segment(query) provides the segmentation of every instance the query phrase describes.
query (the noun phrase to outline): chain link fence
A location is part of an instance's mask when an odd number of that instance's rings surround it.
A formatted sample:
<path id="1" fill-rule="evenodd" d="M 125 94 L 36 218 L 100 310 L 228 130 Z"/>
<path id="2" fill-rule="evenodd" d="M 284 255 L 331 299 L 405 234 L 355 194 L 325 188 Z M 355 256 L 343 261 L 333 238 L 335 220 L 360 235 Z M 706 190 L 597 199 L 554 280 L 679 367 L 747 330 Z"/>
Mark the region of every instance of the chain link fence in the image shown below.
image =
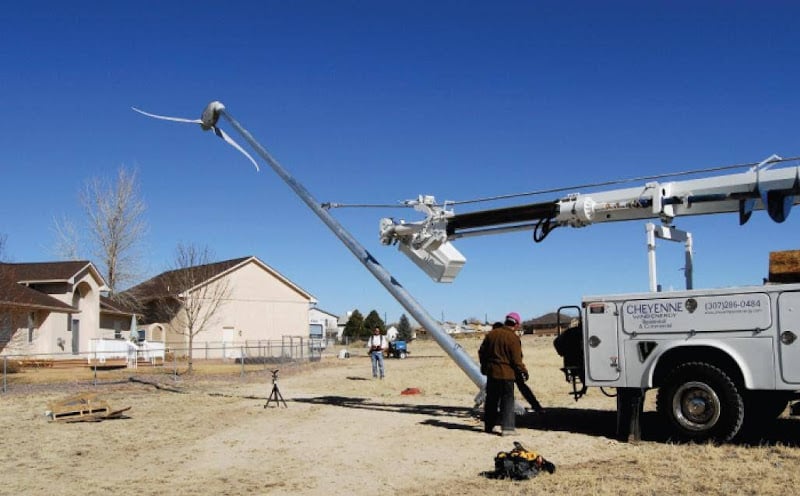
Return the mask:
<path id="1" fill-rule="evenodd" d="M 101 350 L 78 354 L 62 353 L 28 355 L 24 354 L 7 354 L 0 357 L 0 393 L 5 393 L 16 388 L 29 388 L 55 382 L 67 382 L 74 385 L 97 385 L 127 382 L 131 375 L 162 374 L 177 377 L 185 371 L 188 366 L 190 351 L 188 347 L 133 348 L 133 351 L 122 352 Z M 192 366 L 200 373 L 211 375 L 227 375 L 238 374 L 243 377 L 250 373 L 272 370 L 279 364 L 318 361 L 327 350 L 334 353 L 332 343 L 300 337 L 288 336 L 278 340 L 266 340 L 235 342 L 194 342 L 191 351 Z"/>

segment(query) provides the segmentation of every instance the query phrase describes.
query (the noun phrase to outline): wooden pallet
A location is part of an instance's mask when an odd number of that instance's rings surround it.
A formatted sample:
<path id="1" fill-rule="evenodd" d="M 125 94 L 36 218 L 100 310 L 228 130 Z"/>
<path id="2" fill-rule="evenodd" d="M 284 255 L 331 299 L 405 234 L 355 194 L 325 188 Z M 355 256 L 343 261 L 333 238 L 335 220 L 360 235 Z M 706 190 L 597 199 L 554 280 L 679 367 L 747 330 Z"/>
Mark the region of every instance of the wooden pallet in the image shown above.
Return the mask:
<path id="1" fill-rule="evenodd" d="M 117 410 L 113 410 L 106 400 L 98 399 L 96 393 L 83 393 L 61 400 L 49 403 L 47 413 L 50 421 L 73 422 L 100 421 L 115 418 L 121 418 L 123 413 L 132 407 L 128 407 Z"/>

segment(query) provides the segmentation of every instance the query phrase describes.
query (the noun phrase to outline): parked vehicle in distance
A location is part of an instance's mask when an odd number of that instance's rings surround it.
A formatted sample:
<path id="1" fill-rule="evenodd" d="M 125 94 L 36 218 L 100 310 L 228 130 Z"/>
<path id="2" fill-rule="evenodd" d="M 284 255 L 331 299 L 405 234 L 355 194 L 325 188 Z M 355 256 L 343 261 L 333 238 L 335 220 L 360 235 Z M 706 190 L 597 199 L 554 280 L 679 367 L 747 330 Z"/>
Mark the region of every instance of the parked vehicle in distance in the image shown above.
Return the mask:
<path id="1" fill-rule="evenodd" d="M 401 359 L 405 359 L 408 355 L 410 353 L 407 348 L 407 341 L 396 340 L 390 342 L 388 347 L 385 353 L 386 357 L 392 357 Z"/>

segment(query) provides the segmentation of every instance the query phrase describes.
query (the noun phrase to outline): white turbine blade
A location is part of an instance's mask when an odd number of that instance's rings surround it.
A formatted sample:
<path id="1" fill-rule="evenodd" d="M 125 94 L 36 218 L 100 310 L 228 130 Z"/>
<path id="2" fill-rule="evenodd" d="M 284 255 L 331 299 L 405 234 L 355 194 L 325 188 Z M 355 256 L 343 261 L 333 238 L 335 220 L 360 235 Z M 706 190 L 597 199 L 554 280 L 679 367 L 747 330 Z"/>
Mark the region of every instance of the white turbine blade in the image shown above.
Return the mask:
<path id="1" fill-rule="evenodd" d="M 202 125 L 203 123 L 201 119 L 190 119 L 175 117 L 163 116 L 149 113 L 141 110 L 135 107 L 130 107 L 135 111 L 146 116 L 158 119 L 179 122 L 193 123 Z"/>
<path id="2" fill-rule="evenodd" d="M 215 126 L 213 128 L 216 135 L 223 139 L 227 143 L 232 146 L 248 158 L 252 163 L 255 167 L 257 171 L 260 171 L 259 167 L 257 163 L 250 154 L 249 154 L 239 145 L 231 138 L 221 129 Z"/>

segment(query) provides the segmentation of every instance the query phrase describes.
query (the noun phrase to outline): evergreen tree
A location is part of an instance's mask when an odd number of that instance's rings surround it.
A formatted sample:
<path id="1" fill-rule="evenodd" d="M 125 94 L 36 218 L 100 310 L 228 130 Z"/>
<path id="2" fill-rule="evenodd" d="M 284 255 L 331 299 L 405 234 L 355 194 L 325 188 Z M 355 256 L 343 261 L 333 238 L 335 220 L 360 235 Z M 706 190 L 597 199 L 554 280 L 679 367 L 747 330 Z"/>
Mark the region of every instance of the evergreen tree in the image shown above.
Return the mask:
<path id="1" fill-rule="evenodd" d="M 409 320 L 404 313 L 400 318 L 399 322 L 397 326 L 398 334 L 398 340 L 405 341 L 411 341 L 413 336 L 413 332 Z"/>
<path id="2" fill-rule="evenodd" d="M 360 339 L 364 334 L 364 319 L 361 313 L 356 308 L 352 313 L 345 326 L 342 336 L 353 339 Z"/>
<path id="3" fill-rule="evenodd" d="M 381 331 L 381 333 L 385 333 L 385 324 L 376 311 L 372 310 L 368 315 L 364 321 L 365 337 L 371 335 L 373 328 L 378 327 Z"/>

